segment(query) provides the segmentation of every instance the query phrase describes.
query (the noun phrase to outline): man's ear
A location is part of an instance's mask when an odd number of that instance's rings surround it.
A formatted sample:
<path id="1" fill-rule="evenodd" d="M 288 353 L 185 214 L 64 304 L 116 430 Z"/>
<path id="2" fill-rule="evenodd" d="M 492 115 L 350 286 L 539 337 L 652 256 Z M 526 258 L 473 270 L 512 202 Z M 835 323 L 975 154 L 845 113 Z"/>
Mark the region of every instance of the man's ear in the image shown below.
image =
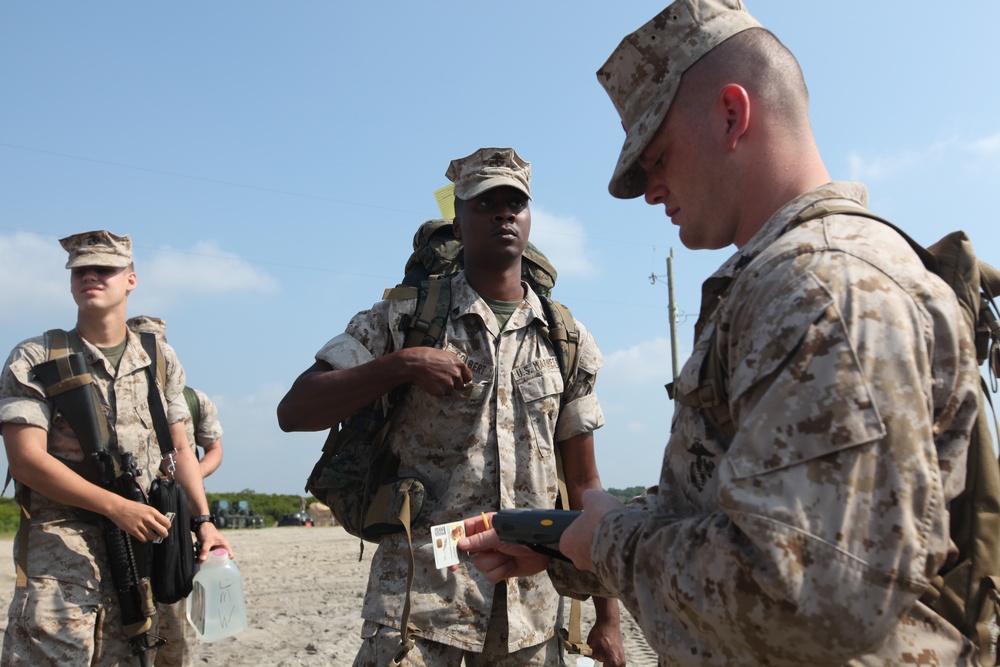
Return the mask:
<path id="1" fill-rule="evenodd" d="M 456 211 L 456 215 L 452 222 L 453 232 L 454 237 L 459 240 L 462 238 L 460 217 Z"/>
<path id="2" fill-rule="evenodd" d="M 127 282 L 126 293 L 128 295 L 133 291 L 137 285 L 137 277 L 134 272 L 130 272 L 127 278 Z"/>
<path id="3" fill-rule="evenodd" d="M 734 150 L 747 131 L 750 122 L 751 104 L 749 96 L 745 88 L 737 84 L 726 84 L 719 93 L 718 105 L 726 123 L 726 132 L 725 145 L 728 150 Z"/>

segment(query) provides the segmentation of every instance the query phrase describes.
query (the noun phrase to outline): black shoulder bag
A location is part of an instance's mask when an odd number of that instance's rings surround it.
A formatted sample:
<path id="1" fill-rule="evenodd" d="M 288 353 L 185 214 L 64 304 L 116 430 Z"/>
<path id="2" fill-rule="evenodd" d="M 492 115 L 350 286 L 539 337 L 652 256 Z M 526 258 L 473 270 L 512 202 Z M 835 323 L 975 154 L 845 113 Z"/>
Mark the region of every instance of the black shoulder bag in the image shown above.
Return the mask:
<path id="1" fill-rule="evenodd" d="M 190 527 L 188 503 L 185 491 L 173 477 L 175 465 L 172 453 L 174 449 L 163 404 L 157 386 L 157 375 L 162 376 L 163 361 L 154 334 L 143 331 L 140 335 L 143 347 L 154 363 L 147 367 L 149 393 L 148 402 L 151 416 L 162 457 L 170 461 L 166 477 L 158 475 L 153 481 L 148 495 L 150 504 L 159 511 L 172 519 L 168 536 L 152 546 L 151 570 L 150 576 L 154 598 L 158 602 L 169 604 L 183 599 L 191 593 L 193 584 L 195 553 Z"/>

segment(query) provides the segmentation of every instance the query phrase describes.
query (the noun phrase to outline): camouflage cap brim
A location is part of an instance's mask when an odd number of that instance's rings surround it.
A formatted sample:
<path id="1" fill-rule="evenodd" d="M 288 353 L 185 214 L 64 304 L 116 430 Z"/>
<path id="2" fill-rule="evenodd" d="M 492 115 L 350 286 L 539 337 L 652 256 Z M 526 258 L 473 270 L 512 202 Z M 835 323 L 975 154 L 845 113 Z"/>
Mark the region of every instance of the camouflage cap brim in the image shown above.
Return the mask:
<path id="1" fill-rule="evenodd" d="M 749 28 L 760 27 L 759 22 L 748 14 L 739 0 L 678 0 L 636 31 L 625 37 L 603 66 L 597 72 L 598 79 L 615 105 L 627 132 L 608 190 L 614 197 L 627 199 L 641 196 L 645 190 L 647 173 L 637 165 L 638 159 L 663 122 L 680 85 L 682 74 L 699 59 L 728 38 Z"/>

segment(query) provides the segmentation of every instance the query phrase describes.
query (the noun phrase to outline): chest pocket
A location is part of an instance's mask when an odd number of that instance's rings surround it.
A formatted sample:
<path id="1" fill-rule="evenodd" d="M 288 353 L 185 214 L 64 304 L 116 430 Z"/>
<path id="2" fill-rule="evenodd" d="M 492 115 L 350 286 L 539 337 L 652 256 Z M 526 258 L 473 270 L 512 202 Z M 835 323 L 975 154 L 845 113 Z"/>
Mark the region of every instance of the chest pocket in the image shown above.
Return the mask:
<path id="1" fill-rule="evenodd" d="M 552 455 L 554 446 L 554 437 L 564 385 L 561 374 L 556 369 L 527 376 L 514 381 L 515 392 L 521 405 L 517 406 L 529 423 L 539 456 L 546 458 Z"/>

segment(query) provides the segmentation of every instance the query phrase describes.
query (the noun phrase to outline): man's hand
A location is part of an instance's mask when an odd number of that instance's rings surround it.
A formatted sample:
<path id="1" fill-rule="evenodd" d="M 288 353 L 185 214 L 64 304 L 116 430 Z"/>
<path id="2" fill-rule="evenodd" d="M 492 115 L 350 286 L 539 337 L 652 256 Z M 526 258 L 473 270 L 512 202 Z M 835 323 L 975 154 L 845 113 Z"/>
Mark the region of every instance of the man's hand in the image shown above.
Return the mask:
<path id="1" fill-rule="evenodd" d="M 474 556 L 474 567 L 486 575 L 488 580 L 493 583 L 498 583 L 510 577 L 530 576 L 546 570 L 549 563 L 548 556 L 540 554 L 525 546 L 517 545 L 506 545 L 501 542 L 495 530 L 486 526 L 495 513 L 489 513 L 465 520 L 466 537 L 459 540 L 456 547 L 461 551 L 465 551 Z M 451 566 L 450 570 L 455 570 L 458 566 Z"/>
<path id="2" fill-rule="evenodd" d="M 235 558 L 234 553 L 228 539 L 224 538 L 215 525 L 206 521 L 199 526 L 196 532 L 200 546 L 200 550 L 198 556 L 198 561 L 205 561 L 212 550 L 219 548 L 224 548 L 228 551 L 230 559 Z"/>
<path id="3" fill-rule="evenodd" d="M 420 346 L 401 350 L 396 354 L 405 355 L 407 365 L 414 365 L 412 383 L 432 396 L 439 397 L 451 395 L 455 389 L 460 389 L 473 379 L 472 372 L 460 357 L 451 352 L 435 348 Z"/>
<path id="4" fill-rule="evenodd" d="M 622 635 L 620 629 L 620 624 L 618 616 L 603 618 L 600 613 L 587 638 L 587 643 L 593 651 L 593 658 L 607 667 L 625 667 L 626 661 Z M 609 601 L 594 598 L 595 609 L 601 601 L 605 603 Z M 613 608 L 617 613 L 617 604 L 613 604 Z"/>
<path id="5" fill-rule="evenodd" d="M 107 516 L 116 526 L 141 542 L 149 542 L 158 537 L 167 538 L 170 526 L 170 522 L 167 517 L 150 505 L 137 502 L 112 494 L 115 500 L 114 508 Z"/>
<path id="6" fill-rule="evenodd" d="M 581 516 L 567 527 L 560 540 L 559 547 L 560 551 L 572 560 L 577 569 L 592 571 L 591 548 L 595 528 L 604 515 L 610 511 L 624 508 L 624 504 L 615 497 L 596 489 L 589 489 L 582 494 L 583 512 Z"/>

